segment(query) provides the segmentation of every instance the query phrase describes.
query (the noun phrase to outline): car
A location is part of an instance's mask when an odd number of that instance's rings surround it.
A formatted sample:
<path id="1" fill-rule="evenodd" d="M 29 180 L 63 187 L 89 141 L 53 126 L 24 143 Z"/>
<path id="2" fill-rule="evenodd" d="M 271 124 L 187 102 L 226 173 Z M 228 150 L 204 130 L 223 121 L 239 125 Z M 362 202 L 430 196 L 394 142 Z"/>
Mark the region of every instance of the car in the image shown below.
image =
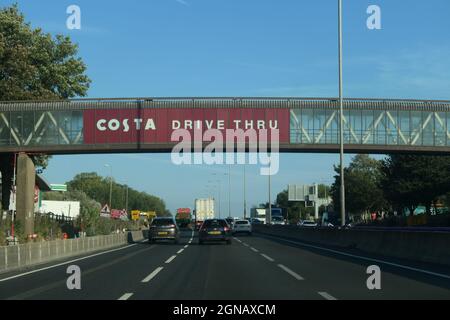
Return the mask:
<path id="1" fill-rule="evenodd" d="M 299 222 L 299 226 L 304 227 L 316 227 L 319 225 L 314 221 L 309 220 L 305 220 L 300 223 Z"/>
<path id="2" fill-rule="evenodd" d="M 273 216 L 271 219 L 271 224 L 274 225 L 284 225 L 286 224 L 284 218 L 280 216 Z"/>
<path id="3" fill-rule="evenodd" d="M 149 243 L 153 243 L 158 240 L 173 240 L 176 245 L 179 241 L 180 235 L 179 227 L 178 227 L 174 218 L 166 217 L 156 217 L 152 222 L 150 226 L 148 239 Z"/>
<path id="4" fill-rule="evenodd" d="M 253 234 L 252 233 L 252 226 L 248 220 L 239 220 L 235 221 L 234 227 L 232 231 L 233 234 L 241 233 L 245 233 L 249 235 Z"/>
<path id="5" fill-rule="evenodd" d="M 225 241 L 228 245 L 231 244 L 231 239 L 232 233 L 231 229 L 229 225 L 225 219 L 206 219 L 203 223 L 199 231 L 199 245 L 201 245 L 208 241 Z"/>

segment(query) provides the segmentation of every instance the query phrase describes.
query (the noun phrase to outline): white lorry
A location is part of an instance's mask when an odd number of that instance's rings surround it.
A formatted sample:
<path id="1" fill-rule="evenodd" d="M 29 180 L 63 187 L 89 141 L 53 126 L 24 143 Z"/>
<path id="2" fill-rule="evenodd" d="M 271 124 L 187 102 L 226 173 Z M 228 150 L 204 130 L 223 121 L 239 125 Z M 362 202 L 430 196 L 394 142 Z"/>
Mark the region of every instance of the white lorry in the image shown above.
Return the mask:
<path id="1" fill-rule="evenodd" d="M 206 219 L 211 219 L 215 218 L 215 214 L 214 205 L 215 201 L 214 198 L 206 198 L 204 199 L 196 199 L 195 202 L 195 215 L 196 225 L 197 229 Z"/>

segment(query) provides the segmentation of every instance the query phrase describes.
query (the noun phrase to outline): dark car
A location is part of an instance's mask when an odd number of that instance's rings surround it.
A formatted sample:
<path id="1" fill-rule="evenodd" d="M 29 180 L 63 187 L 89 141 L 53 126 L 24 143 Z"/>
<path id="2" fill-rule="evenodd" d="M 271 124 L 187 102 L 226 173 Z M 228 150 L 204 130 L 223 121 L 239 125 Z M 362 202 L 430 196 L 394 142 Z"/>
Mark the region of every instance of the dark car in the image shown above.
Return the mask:
<path id="1" fill-rule="evenodd" d="M 225 219 L 209 219 L 204 221 L 199 231 L 199 244 L 201 245 L 207 241 L 224 241 L 228 244 L 231 244 L 231 236 L 232 236 L 230 227 Z"/>
<path id="2" fill-rule="evenodd" d="M 180 242 L 179 241 L 180 233 L 179 228 L 173 218 L 162 217 L 155 218 L 150 226 L 149 233 L 149 243 L 153 243 L 157 240 L 172 240 L 176 243 Z"/>

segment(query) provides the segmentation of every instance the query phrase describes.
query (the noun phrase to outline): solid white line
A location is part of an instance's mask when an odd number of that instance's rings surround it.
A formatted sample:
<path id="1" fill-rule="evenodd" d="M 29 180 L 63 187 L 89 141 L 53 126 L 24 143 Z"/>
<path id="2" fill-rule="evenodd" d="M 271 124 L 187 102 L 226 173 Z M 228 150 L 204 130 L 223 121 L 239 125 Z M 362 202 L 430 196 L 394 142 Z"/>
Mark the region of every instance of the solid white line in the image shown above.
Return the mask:
<path id="1" fill-rule="evenodd" d="M 261 252 L 261 256 L 263 256 L 263 257 L 271 262 L 272 262 L 276 261 L 274 259 L 270 257 L 265 254 L 262 254 Z"/>
<path id="2" fill-rule="evenodd" d="M 408 266 L 377 259 L 347 253 L 335 250 L 317 246 L 303 243 L 295 241 L 287 240 L 282 238 L 271 236 L 266 237 L 272 238 L 286 242 L 296 244 L 302 246 L 316 249 L 341 255 L 368 261 L 387 265 L 404 269 L 418 272 L 439 277 L 447 279 L 450 279 L 450 275 L 442 274 L 433 272 L 426 270 Z"/>
<path id="3" fill-rule="evenodd" d="M 332 296 L 326 292 L 318 292 L 319 296 L 320 295 L 327 300 L 338 300 L 338 299 Z"/>
<path id="4" fill-rule="evenodd" d="M 132 293 L 127 293 L 125 294 L 118 299 L 119 300 L 127 300 L 134 294 Z"/>
<path id="5" fill-rule="evenodd" d="M 174 255 L 172 256 L 164 262 L 166 263 L 167 264 L 168 264 L 173 261 L 176 257 L 176 255 Z"/>
<path id="6" fill-rule="evenodd" d="M 2 282 L 22 277 L 27 275 L 54 268 L 65 265 L 70 264 L 74 262 L 85 260 L 94 257 L 109 253 L 126 249 L 138 245 L 136 244 L 132 244 L 127 246 L 98 253 L 84 257 L 57 264 L 50 266 L 34 270 L 20 274 L 2 279 L 0 279 L 0 282 Z"/>
<path id="7" fill-rule="evenodd" d="M 145 283 L 150 281 L 152 279 L 162 270 L 163 270 L 163 267 L 159 267 L 157 268 L 149 275 L 141 281 L 141 282 Z"/>
<path id="8" fill-rule="evenodd" d="M 259 252 L 256 248 L 250 247 L 251 250 L 255 252 Z"/>
<path id="9" fill-rule="evenodd" d="M 281 264 L 278 264 L 278 268 L 279 267 L 286 272 L 298 280 L 303 280 L 305 279 L 287 267 Z"/>
<path id="10" fill-rule="evenodd" d="M 184 250 L 185 249 L 181 249 L 176 253 L 178 254 L 182 253 Z"/>

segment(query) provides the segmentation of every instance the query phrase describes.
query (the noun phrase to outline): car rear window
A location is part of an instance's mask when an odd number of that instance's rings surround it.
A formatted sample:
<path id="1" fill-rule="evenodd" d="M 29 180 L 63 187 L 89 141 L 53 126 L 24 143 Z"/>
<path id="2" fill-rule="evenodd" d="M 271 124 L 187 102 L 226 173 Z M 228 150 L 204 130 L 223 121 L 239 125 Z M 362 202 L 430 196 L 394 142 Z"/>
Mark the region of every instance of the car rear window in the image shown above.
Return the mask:
<path id="1" fill-rule="evenodd" d="M 249 222 L 247 221 L 238 221 L 234 224 L 240 225 L 249 224 Z"/>
<path id="2" fill-rule="evenodd" d="M 171 219 L 157 219 L 152 222 L 153 227 L 154 226 L 164 226 L 174 224 L 173 220 Z"/>
<path id="3" fill-rule="evenodd" d="M 204 223 L 204 227 L 223 227 L 227 226 L 227 222 L 224 220 L 206 220 Z"/>

